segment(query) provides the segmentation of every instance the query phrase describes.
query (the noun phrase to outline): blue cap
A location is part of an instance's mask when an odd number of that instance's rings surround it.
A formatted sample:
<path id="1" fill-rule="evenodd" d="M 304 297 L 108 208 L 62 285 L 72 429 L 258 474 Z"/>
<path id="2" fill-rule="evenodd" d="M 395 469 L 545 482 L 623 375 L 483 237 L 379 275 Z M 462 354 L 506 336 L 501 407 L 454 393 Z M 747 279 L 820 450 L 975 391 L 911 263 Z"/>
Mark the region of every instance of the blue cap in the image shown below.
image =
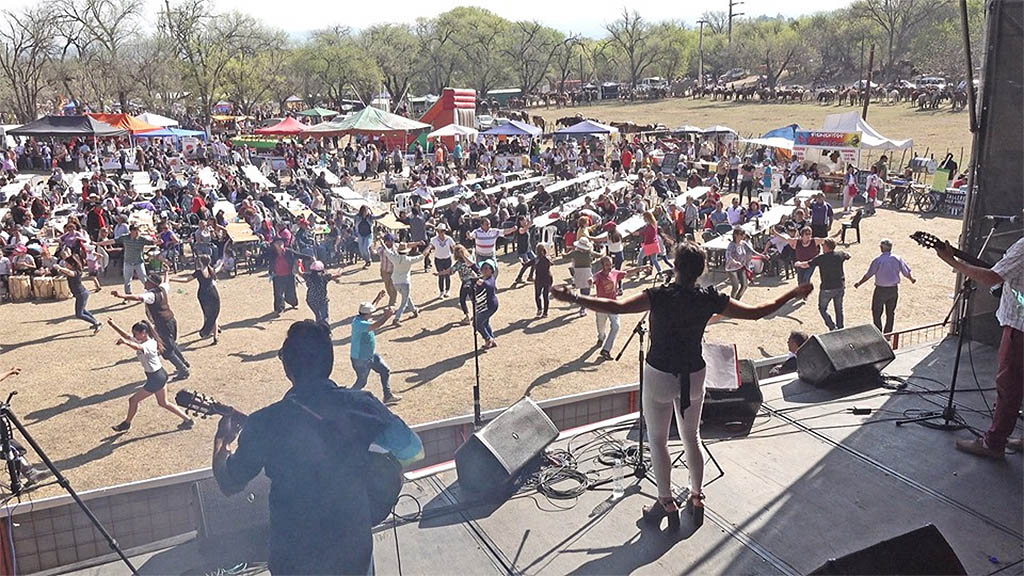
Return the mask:
<path id="1" fill-rule="evenodd" d="M 386 242 L 388 241 L 393 242 L 395 241 L 395 237 L 390 233 L 386 233 L 383 238 Z"/>

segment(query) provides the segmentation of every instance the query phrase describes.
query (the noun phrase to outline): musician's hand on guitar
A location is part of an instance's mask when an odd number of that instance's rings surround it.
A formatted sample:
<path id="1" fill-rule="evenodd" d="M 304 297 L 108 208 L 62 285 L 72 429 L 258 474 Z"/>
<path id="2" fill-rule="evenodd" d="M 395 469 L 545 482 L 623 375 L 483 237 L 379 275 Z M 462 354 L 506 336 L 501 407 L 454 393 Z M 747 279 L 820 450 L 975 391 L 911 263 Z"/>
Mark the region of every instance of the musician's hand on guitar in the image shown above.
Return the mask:
<path id="1" fill-rule="evenodd" d="M 243 419 L 236 418 L 234 414 L 230 414 L 222 417 L 219 422 L 216 437 L 226 444 L 232 443 L 237 437 L 243 425 Z"/>
<path id="2" fill-rule="evenodd" d="M 952 247 L 948 243 L 942 242 L 935 245 L 934 249 L 938 257 L 946 263 L 952 264 L 956 261 L 953 254 Z"/>

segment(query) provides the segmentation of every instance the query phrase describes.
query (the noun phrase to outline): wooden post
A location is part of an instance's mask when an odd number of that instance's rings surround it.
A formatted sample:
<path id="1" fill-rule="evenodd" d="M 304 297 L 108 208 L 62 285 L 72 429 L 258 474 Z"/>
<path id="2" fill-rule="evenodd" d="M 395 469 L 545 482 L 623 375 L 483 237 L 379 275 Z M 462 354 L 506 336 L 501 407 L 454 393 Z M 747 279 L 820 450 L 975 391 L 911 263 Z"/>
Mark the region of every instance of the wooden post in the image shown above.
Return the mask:
<path id="1" fill-rule="evenodd" d="M 867 120 L 871 92 L 870 91 L 875 46 L 873 42 L 870 48 L 866 81 L 864 85 L 864 99 L 862 113 L 862 119 Z"/>

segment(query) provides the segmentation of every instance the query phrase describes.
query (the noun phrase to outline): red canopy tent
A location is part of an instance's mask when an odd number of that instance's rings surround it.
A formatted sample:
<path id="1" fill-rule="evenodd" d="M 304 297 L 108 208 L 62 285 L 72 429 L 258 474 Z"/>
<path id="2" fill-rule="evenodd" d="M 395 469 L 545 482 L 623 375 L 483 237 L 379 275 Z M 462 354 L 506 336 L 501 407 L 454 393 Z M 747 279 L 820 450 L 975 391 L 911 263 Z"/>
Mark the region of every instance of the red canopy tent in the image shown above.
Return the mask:
<path id="1" fill-rule="evenodd" d="M 303 124 L 292 117 L 288 117 L 278 123 L 268 127 L 257 129 L 253 133 L 263 135 L 294 136 L 299 135 L 307 130 L 308 126 Z"/>

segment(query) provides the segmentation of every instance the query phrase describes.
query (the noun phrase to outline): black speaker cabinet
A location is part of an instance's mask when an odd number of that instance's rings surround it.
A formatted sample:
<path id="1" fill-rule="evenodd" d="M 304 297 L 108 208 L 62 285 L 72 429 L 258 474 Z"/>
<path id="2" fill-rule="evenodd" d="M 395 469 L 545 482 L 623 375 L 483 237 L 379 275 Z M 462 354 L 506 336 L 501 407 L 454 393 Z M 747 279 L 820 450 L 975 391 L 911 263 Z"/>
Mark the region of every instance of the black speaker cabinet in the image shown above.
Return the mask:
<path id="1" fill-rule="evenodd" d="M 838 559 L 831 559 L 809 574 L 813 576 L 826 576 L 869 575 L 886 576 L 904 575 L 911 576 L 958 576 L 967 574 L 957 555 L 940 532 L 934 525 L 929 524 L 923 527 L 850 554 Z"/>
<path id="2" fill-rule="evenodd" d="M 702 412 L 702 420 L 714 422 L 751 418 L 756 415 L 763 401 L 755 366 L 752 360 L 743 359 L 738 361 L 740 384 L 738 388 L 732 389 L 718 389 L 710 386 L 706 387 L 706 394 L 704 406 Z"/>
<path id="3" fill-rule="evenodd" d="M 456 452 L 455 459 L 459 483 L 463 489 L 478 492 L 493 490 L 497 493 L 503 493 L 522 469 L 542 452 L 558 435 L 558 429 L 538 405 L 528 397 L 524 397 L 471 436 Z"/>
<path id="4" fill-rule="evenodd" d="M 879 374 L 896 356 L 880 332 L 872 325 L 862 325 L 813 336 L 806 341 L 797 352 L 797 371 L 801 380 L 817 386 L 827 386 L 863 382 L 865 378 L 877 379 Z"/>

